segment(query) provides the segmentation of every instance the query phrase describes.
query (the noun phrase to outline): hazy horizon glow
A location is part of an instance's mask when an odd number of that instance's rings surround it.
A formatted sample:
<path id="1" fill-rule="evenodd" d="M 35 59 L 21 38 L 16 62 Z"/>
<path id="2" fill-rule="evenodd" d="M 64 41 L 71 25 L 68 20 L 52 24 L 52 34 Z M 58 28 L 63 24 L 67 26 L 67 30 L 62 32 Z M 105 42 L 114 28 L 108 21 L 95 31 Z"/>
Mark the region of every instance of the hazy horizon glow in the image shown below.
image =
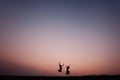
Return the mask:
<path id="1" fill-rule="evenodd" d="M 0 44 L 1 42 L 0 49 L 0 75 L 9 75 L 13 74 L 18 75 L 37 75 L 44 76 L 42 75 L 49 76 L 64 76 L 65 74 L 66 66 L 70 64 L 71 66 L 71 75 L 75 76 L 86 75 L 98 75 L 105 74 L 109 75 L 120 74 L 120 59 L 119 61 L 120 55 L 120 28 L 119 24 L 120 16 L 120 1 L 116 0 L 109 1 L 109 0 L 104 1 L 90 0 L 92 1 L 86 0 L 50 0 L 52 1 L 46 0 L 39 0 L 41 1 L 34 0 L 26 1 L 28 0 L 15 1 L 11 1 L 0 1 L 1 14 L 0 15 Z M 58 65 L 59 61 L 65 65 L 62 73 L 57 73 Z"/>

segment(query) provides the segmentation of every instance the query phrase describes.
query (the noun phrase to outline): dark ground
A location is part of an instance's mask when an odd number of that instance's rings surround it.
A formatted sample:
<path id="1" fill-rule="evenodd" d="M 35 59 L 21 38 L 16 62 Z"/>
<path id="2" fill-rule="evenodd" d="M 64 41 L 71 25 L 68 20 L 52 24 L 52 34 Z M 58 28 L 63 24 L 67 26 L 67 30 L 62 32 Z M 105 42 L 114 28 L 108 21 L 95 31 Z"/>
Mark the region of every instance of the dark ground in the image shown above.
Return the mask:
<path id="1" fill-rule="evenodd" d="M 18 79 L 25 80 L 120 80 L 120 75 L 107 75 L 93 76 L 12 76 L 2 75 L 1 77 L 0 75 L 0 80 L 15 80 L 13 79 L 20 80 Z"/>

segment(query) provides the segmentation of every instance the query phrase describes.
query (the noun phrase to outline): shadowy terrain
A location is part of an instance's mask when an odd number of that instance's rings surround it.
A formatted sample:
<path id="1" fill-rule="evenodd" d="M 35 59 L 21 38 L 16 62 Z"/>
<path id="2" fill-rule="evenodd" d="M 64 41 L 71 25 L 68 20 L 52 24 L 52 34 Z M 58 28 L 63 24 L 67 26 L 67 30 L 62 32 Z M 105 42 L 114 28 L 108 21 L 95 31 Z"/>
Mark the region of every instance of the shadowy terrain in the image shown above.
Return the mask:
<path id="1" fill-rule="evenodd" d="M 120 80 L 120 75 L 100 75 L 94 76 L 96 75 L 86 76 L 13 76 L 5 75 L 1 75 L 0 78 L 0 80 L 4 80 L 9 79 L 7 80 L 20 79 L 33 80 Z"/>

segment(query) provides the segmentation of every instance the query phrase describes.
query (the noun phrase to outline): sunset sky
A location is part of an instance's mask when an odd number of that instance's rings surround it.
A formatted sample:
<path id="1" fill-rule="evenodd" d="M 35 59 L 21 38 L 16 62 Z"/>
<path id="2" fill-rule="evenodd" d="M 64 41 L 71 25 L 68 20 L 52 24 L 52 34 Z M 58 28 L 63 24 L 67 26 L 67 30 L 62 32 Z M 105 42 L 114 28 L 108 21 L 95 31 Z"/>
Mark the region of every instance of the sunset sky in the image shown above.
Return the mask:
<path id="1" fill-rule="evenodd" d="M 70 72 L 71 70 L 71 76 L 92 75 L 99 75 L 103 74 L 108 75 L 120 75 L 120 0 L 0 0 L 0 75 L 18 75 L 51 76 L 66 76 L 65 71 L 66 73 L 66 66 L 71 65 Z M 57 71 L 59 67 L 58 64 L 59 60 L 64 65 L 62 74 Z"/>

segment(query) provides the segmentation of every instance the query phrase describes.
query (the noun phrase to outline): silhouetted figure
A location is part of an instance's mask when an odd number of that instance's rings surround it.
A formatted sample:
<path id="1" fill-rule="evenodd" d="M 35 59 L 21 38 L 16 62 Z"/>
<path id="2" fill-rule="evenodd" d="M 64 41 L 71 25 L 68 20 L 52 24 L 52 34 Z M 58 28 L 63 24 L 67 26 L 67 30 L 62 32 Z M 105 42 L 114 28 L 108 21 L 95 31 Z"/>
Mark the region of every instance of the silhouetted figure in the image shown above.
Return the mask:
<path id="1" fill-rule="evenodd" d="M 70 65 L 68 66 L 66 66 L 66 74 L 69 75 L 70 73 L 69 68 L 70 70 Z"/>
<path id="2" fill-rule="evenodd" d="M 59 70 L 57 71 L 62 72 L 62 68 L 64 64 L 62 66 L 59 61 Z"/>

